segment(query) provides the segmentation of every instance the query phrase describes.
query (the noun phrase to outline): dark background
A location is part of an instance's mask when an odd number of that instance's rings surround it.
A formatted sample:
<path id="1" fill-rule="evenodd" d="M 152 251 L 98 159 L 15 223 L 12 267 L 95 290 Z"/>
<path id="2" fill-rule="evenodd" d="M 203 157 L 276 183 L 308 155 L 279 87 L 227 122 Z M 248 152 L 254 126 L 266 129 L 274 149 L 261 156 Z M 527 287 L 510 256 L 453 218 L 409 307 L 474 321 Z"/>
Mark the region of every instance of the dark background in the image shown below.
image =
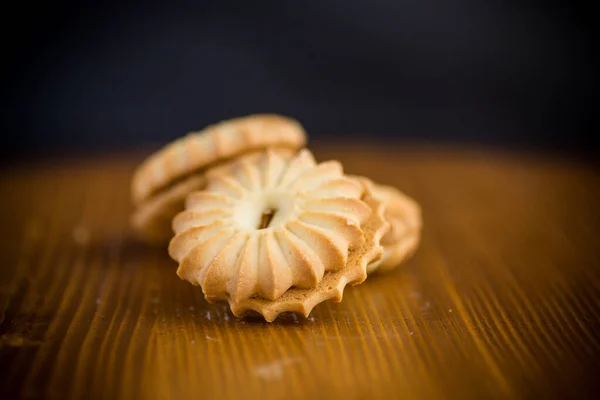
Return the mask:
<path id="1" fill-rule="evenodd" d="M 2 105 L 3 109 L 4 155 L 90 150 L 101 151 L 132 149 L 161 144 L 192 130 L 223 119 L 256 112 L 278 112 L 298 118 L 306 127 L 313 143 L 342 137 L 346 140 L 464 141 L 520 147 L 585 152 L 593 148 L 593 139 L 586 136 L 595 80 L 592 63 L 591 11 L 576 3 L 560 2 L 433 0 L 395 1 L 374 0 L 127 2 L 87 1 L 74 3 L 37 5 L 29 2 L 3 11 Z"/>

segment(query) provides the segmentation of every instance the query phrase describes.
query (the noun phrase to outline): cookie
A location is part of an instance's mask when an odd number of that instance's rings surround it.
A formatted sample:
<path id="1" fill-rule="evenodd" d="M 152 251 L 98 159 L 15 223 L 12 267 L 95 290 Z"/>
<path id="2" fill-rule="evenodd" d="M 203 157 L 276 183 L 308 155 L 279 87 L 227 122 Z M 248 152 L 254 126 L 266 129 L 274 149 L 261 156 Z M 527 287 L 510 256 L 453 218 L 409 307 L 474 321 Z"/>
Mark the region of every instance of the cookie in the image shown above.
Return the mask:
<path id="1" fill-rule="evenodd" d="M 235 303 L 256 295 L 271 301 L 277 299 L 292 286 L 299 288 L 315 288 L 326 272 L 342 269 L 347 263 L 349 250 L 362 244 L 365 240 L 361 225 L 372 211 L 361 199 L 363 188 L 358 182 L 344 176 L 341 164 L 335 160 L 316 164 L 311 152 L 303 149 L 294 157 L 286 157 L 273 150 L 267 150 L 260 156 L 241 157 L 229 173 L 210 178 L 205 190 L 190 194 L 186 202 L 186 209 L 173 219 L 173 229 L 176 234 L 169 244 L 169 255 L 179 263 L 178 275 L 194 284 L 201 286 L 206 298 L 212 301 L 231 298 Z"/>
<path id="2" fill-rule="evenodd" d="M 376 271 L 383 272 L 393 269 L 411 257 L 418 247 L 420 240 L 420 233 L 422 224 L 421 217 L 421 211 L 418 203 L 397 189 L 391 186 L 374 183 L 367 178 L 361 177 L 354 177 L 357 179 L 370 186 L 374 197 L 383 202 L 385 209 L 385 218 L 390 224 L 390 229 L 386 232 L 381 241 L 384 248 L 383 256 L 379 262 L 371 264 L 368 269 L 369 274 Z"/>
<path id="3" fill-rule="evenodd" d="M 272 114 L 259 114 L 224 121 L 207 127 L 198 132 L 193 132 L 171 143 L 144 161 L 134 172 L 131 188 L 131 193 L 133 204 L 138 205 L 158 192 L 168 187 L 174 183 L 190 175 L 198 172 L 220 161 L 233 158 L 244 153 L 269 147 L 279 147 L 297 149 L 304 147 L 306 140 L 306 135 L 304 129 L 297 121 L 290 118 Z"/>

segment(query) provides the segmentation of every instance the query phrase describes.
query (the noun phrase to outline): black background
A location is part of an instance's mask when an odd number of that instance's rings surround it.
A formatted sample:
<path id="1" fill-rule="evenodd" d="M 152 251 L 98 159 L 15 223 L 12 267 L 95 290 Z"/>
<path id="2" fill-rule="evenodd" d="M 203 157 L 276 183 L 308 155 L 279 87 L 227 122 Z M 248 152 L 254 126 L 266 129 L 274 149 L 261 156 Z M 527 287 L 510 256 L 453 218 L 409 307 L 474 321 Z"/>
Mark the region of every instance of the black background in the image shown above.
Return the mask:
<path id="1" fill-rule="evenodd" d="M 2 98 L 4 143 L 3 154 L 50 153 L 59 151 L 131 149 L 161 144 L 183 134 L 222 119 L 257 112 L 278 112 L 296 117 L 308 128 L 312 143 L 342 137 L 346 140 L 430 140 L 489 143 L 522 147 L 588 151 L 593 148 L 593 138 L 586 137 L 596 81 L 592 63 L 591 10 L 571 2 L 469 1 L 414 0 L 410 1 L 356 0 L 269 1 L 103 2 L 89 0 L 76 3 L 6 6 L 3 12 Z"/>

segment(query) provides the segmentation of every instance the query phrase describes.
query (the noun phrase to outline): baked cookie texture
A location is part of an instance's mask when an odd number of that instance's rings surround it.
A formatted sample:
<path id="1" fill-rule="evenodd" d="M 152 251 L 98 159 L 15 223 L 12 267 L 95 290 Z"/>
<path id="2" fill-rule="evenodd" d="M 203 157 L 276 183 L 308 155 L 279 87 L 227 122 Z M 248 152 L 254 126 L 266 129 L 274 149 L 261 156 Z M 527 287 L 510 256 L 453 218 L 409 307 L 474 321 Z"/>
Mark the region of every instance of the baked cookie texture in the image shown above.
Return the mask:
<path id="1" fill-rule="evenodd" d="M 200 173 L 189 177 L 175 184 L 167 190 L 163 191 L 141 203 L 134 212 L 130 220 L 130 224 L 138 237 L 148 243 L 158 245 L 168 243 L 173 234 L 172 227 L 172 218 L 180 211 L 184 208 L 186 196 L 191 192 L 204 188 L 206 184 L 206 177 Z"/>
<path id="2" fill-rule="evenodd" d="M 260 114 L 224 121 L 210 126 L 198 132 L 194 132 L 173 142 L 149 157 L 134 171 L 131 187 L 131 195 L 135 210 L 129 222 L 134 233 L 145 242 L 156 245 L 166 245 L 174 233 L 171 229 L 171 219 L 183 209 L 186 195 L 193 191 L 203 189 L 206 184 L 205 172 L 213 173 L 226 171 L 228 163 L 241 155 L 263 150 L 270 147 L 294 152 L 306 145 L 306 134 L 302 126 L 293 119 L 277 115 Z"/>
<path id="3" fill-rule="evenodd" d="M 285 312 L 294 312 L 307 316 L 316 305 L 326 300 L 341 301 L 346 286 L 363 283 L 370 273 L 390 271 L 411 257 L 419 245 L 422 225 L 420 205 L 394 187 L 376 183 L 366 177 L 346 175 L 339 161 L 318 162 L 305 146 L 307 138 L 302 126 L 296 120 L 273 114 L 262 114 L 223 121 L 177 140 L 151 156 L 135 171 L 130 189 L 135 210 L 130 221 L 135 234 L 148 243 L 168 246 L 168 253 L 178 264 L 177 275 L 202 289 L 207 302 L 227 301 L 234 316 L 241 316 L 247 313 L 259 313 L 269 323 Z"/>
<path id="4" fill-rule="evenodd" d="M 369 186 L 374 197 L 383 202 L 385 210 L 385 218 L 390 224 L 390 228 L 382 238 L 381 243 L 384 249 L 383 257 L 377 262 L 369 266 L 368 272 L 385 272 L 394 269 L 412 256 L 418 247 L 420 241 L 422 225 L 421 210 L 417 202 L 396 188 L 391 186 L 375 183 L 369 179 L 364 177 L 353 177 L 356 179 Z"/>
<path id="5" fill-rule="evenodd" d="M 253 296 L 271 300 L 277 299 L 291 287 L 306 289 L 316 287 L 326 272 L 340 270 L 348 264 L 348 252 L 364 243 L 365 237 L 361 226 L 371 213 L 371 209 L 361 198 L 365 189 L 359 182 L 344 176 L 341 164 L 335 161 L 316 163 L 310 151 L 302 150 L 294 157 L 269 149 L 261 154 L 242 157 L 227 175 L 221 175 L 210 179 L 205 190 L 189 194 L 185 210 L 173 219 L 173 228 L 176 234 L 169 245 L 169 252 L 172 258 L 179 262 L 178 275 L 194 284 L 201 286 L 206 298 L 210 301 L 230 299 L 236 303 Z"/>
<path id="6" fill-rule="evenodd" d="M 327 300 L 331 300 L 335 302 L 341 302 L 343 298 L 343 293 L 347 285 L 356 285 L 364 282 L 367 277 L 367 269 L 369 265 L 378 261 L 383 256 L 383 248 L 380 243 L 381 238 L 389 228 L 389 223 L 385 220 L 383 203 L 373 197 L 366 187 L 361 199 L 373 210 L 368 218 L 361 226 L 365 239 L 363 243 L 349 251 L 347 263 L 343 268 L 325 273 L 322 280 L 313 288 L 304 289 L 300 288 L 292 288 L 288 290 L 280 297 L 275 300 L 269 300 L 256 296 L 237 302 L 230 298 L 228 300 L 232 313 L 236 316 L 240 317 L 249 312 L 256 312 L 263 316 L 267 322 L 273 322 L 279 314 L 286 312 L 294 312 L 307 317 L 315 306 Z"/>
<path id="7" fill-rule="evenodd" d="M 281 147 L 298 149 L 306 145 L 306 135 L 304 129 L 296 120 L 278 115 L 266 114 L 260 114 L 223 121 L 205 128 L 198 132 L 192 132 L 168 145 L 144 161 L 134 173 L 132 182 L 131 191 L 132 200 L 135 205 L 139 204 L 156 192 L 183 177 L 200 170 L 216 162 L 233 158 L 243 153 L 270 147 Z"/>

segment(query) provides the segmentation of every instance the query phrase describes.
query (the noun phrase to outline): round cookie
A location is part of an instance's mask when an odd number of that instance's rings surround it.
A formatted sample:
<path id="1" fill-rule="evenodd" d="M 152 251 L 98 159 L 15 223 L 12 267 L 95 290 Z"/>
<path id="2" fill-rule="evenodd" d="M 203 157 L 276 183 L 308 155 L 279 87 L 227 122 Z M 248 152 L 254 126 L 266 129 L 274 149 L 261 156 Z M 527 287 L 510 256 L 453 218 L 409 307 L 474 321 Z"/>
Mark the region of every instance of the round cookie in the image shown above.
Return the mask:
<path id="1" fill-rule="evenodd" d="M 360 198 L 363 192 L 362 184 L 344 176 L 341 165 L 336 160 L 317 164 L 309 150 L 303 150 L 293 157 L 285 156 L 272 149 L 261 154 L 240 157 L 230 169 L 230 173 L 210 178 L 205 190 L 188 195 L 185 209 L 173 219 L 174 236 L 169 245 L 169 255 L 179 263 L 178 276 L 200 286 L 207 298 L 217 300 L 229 297 L 237 301 L 256 295 L 274 301 L 291 287 L 314 288 L 326 272 L 341 269 L 347 262 L 349 249 L 360 245 L 365 239 L 360 225 L 372 211 Z"/>
<path id="2" fill-rule="evenodd" d="M 374 197 L 382 201 L 385 207 L 385 218 L 390 224 L 390 228 L 382 238 L 381 243 L 384 248 L 383 258 L 380 261 L 369 266 L 368 272 L 371 273 L 376 271 L 383 272 L 393 269 L 411 257 L 419 245 L 420 239 L 420 233 L 422 225 L 420 207 L 415 201 L 394 187 L 375 183 L 372 183 L 372 190 Z"/>
<path id="3" fill-rule="evenodd" d="M 420 232 L 422 224 L 420 207 L 415 201 L 394 187 L 375 183 L 371 179 L 361 176 L 351 176 L 355 179 L 369 187 L 374 197 L 381 201 L 384 205 L 385 209 L 385 219 L 390 223 L 390 227 L 381 240 L 384 250 L 382 258 L 376 262 L 371 263 L 368 267 L 368 274 L 372 273 L 376 271 L 383 272 L 393 269 L 402 263 L 410 257 L 418 247 L 420 240 Z"/>
<path id="4" fill-rule="evenodd" d="M 302 148 L 306 142 L 306 134 L 300 123 L 293 119 L 273 114 L 257 114 L 228 120 L 209 126 L 198 132 L 193 132 L 171 143 L 146 159 L 134 172 L 131 188 L 132 202 L 137 205 L 174 182 L 208 167 L 213 164 L 223 160 L 234 158 L 244 153 L 269 147 L 278 147 L 296 149 Z"/>
<path id="5" fill-rule="evenodd" d="M 344 286 L 348 283 L 361 283 L 366 277 L 367 264 L 381 256 L 382 249 L 378 242 L 387 229 L 381 204 L 366 193 L 366 189 L 360 182 L 344 176 L 341 165 L 336 160 L 317 164 L 308 149 L 293 157 L 283 157 L 272 150 L 266 150 L 261 157 L 241 157 L 228 173 L 210 179 L 205 190 L 189 194 L 186 203 L 186 209 L 174 218 L 173 227 L 176 234 L 169 246 L 169 255 L 180 263 L 177 272 L 181 278 L 201 287 L 208 301 L 228 300 L 234 314 L 239 315 L 248 310 L 256 310 L 270 322 L 282 311 L 296 311 L 306 314 L 319 302 L 332 297 L 340 300 Z"/>

